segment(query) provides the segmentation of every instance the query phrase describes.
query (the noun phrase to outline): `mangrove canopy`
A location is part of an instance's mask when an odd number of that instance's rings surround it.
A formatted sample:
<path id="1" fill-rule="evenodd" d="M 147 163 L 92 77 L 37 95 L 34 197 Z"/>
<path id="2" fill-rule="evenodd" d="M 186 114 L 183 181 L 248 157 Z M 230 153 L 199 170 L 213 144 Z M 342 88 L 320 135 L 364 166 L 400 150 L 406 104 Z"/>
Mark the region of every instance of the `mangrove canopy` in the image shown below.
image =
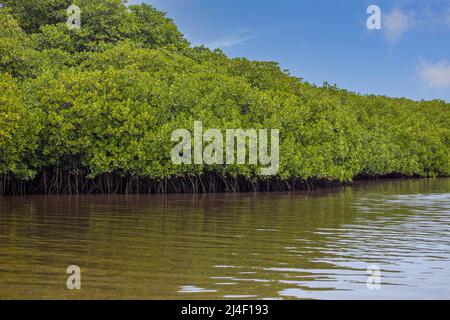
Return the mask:
<path id="1" fill-rule="evenodd" d="M 443 101 L 416 101 L 353 93 L 326 84 L 321 87 L 311 84 L 280 69 L 277 63 L 252 61 L 242 58 L 230 59 L 219 50 L 212 51 L 204 47 L 192 47 L 165 14 L 146 4 L 129 6 L 122 0 L 2 0 L 3 6 L 0 10 L 0 194 L 35 193 L 129 193 L 286 190 L 308 186 L 315 182 L 349 182 L 359 177 L 408 176 L 432 177 L 450 175 L 450 105 Z M 204 128 L 280 128 L 280 170 L 276 177 L 261 177 L 258 165 L 174 165 L 171 160 L 171 133 L 178 128 L 191 128 L 195 121 L 202 121 Z M 82 14 L 82 29 L 69 29 L 66 24 L 68 7 L 73 4 L 80 6 Z"/>

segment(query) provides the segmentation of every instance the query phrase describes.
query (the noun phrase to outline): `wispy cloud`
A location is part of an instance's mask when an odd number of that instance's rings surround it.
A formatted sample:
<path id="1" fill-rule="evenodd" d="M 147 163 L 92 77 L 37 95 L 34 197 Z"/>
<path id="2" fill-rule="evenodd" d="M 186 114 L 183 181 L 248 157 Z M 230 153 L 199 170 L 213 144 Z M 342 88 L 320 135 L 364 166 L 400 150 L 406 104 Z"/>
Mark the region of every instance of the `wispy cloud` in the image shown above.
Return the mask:
<path id="1" fill-rule="evenodd" d="M 436 63 L 429 62 L 425 60 L 421 59 L 417 66 L 417 72 L 420 79 L 423 83 L 429 87 L 434 88 L 450 88 L 450 63 L 446 60 L 442 60 Z"/>
<path id="2" fill-rule="evenodd" d="M 220 49 L 237 45 L 244 42 L 245 42 L 256 38 L 260 36 L 257 34 L 253 34 L 249 35 L 241 32 L 240 33 L 232 34 L 225 37 L 214 40 L 206 43 L 205 46 L 211 49 Z"/>
<path id="3" fill-rule="evenodd" d="M 392 9 L 389 13 L 384 13 L 382 20 L 385 37 L 388 41 L 392 45 L 400 41 L 406 33 L 412 30 L 434 30 L 432 29 L 446 30 L 450 30 L 450 7 L 440 11 L 433 10 L 428 7 L 421 10 L 409 10 L 397 8 Z"/>
<path id="4" fill-rule="evenodd" d="M 450 6 L 445 9 L 438 12 L 434 11 L 429 8 L 427 8 L 418 13 L 418 19 L 417 23 L 419 28 L 441 28 L 450 29 Z"/>
<path id="5" fill-rule="evenodd" d="M 384 15 L 384 27 L 385 35 L 389 43 L 394 44 L 398 42 L 403 36 L 403 35 L 413 27 L 415 23 L 415 16 L 414 12 L 408 11 L 403 11 L 397 8 Z"/>

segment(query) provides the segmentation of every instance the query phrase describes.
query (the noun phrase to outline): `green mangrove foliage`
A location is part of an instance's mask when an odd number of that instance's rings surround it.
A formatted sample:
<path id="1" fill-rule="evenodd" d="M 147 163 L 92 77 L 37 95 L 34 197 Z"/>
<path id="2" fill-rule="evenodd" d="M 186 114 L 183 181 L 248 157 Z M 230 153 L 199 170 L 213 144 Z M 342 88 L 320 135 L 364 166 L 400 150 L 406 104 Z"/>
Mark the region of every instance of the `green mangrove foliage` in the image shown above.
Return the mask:
<path id="1" fill-rule="evenodd" d="M 0 193 L 156 192 L 278 190 L 307 186 L 312 182 L 347 182 L 359 177 L 375 177 L 393 175 L 430 177 L 450 175 L 450 105 L 438 100 L 421 102 L 377 96 L 363 96 L 327 85 L 317 87 L 291 75 L 272 62 L 257 62 L 244 59 L 229 59 L 220 50 L 212 51 L 203 47 L 191 47 L 170 19 L 149 5 L 126 6 L 122 0 L 3 0 L 4 5 L 0 14 Z M 192 128 L 194 121 L 202 121 L 204 128 L 280 129 L 280 170 L 276 177 L 260 177 L 258 165 L 174 165 L 171 160 L 171 133 L 178 128 Z M 82 10 L 82 29 L 68 29 L 66 23 L 66 9 L 71 4 L 77 4 Z"/>

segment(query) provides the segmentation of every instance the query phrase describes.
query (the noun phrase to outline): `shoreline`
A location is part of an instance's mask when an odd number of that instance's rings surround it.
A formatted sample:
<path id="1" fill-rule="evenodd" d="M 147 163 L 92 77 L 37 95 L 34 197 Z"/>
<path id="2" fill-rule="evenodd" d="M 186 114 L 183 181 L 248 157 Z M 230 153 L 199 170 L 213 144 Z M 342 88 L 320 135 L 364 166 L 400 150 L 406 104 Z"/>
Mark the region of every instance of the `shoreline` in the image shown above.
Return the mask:
<path id="1" fill-rule="evenodd" d="M 120 176 L 115 174 L 105 174 L 92 179 L 81 176 L 64 175 L 61 171 L 49 176 L 42 173 L 36 178 L 28 181 L 6 176 L 0 176 L 0 196 L 50 195 L 141 195 L 182 194 L 259 193 L 290 192 L 332 188 L 358 184 L 365 182 L 413 179 L 441 179 L 450 178 L 449 176 L 424 177 L 417 175 L 410 176 L 399 174 L 393 174 L 378 176 L 358 175 L 351 181 L 344 181 L 321 179 L 306 179 L 298 178 L 285 180 L 274 178 L 263 180 L 253 180 L 242 176 L 232 177 L 225 177 L 216 173 L 208 173 L 201 176 L 187 176 L 172 178 L 165 178 L 160 181 L 148 178 Z"/>

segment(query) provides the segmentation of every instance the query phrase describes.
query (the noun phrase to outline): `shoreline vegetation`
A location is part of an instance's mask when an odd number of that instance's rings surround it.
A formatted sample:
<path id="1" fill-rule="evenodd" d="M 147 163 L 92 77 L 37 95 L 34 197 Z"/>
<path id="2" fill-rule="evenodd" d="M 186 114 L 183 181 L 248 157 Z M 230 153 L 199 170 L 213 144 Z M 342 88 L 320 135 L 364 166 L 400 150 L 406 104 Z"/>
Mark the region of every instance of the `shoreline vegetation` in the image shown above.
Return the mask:
<path id="1" fill-rule="evenodd" d="M 244 58 L 228 58 L 222 51 L 190 46 L 173 22 L 162 13 L 148 5 L 128 5 L 120 0 L 2 0 L 3 6 L 0 10 L 0 195 L 36 194 L 121 193 L 166 193 L 276 191 L 297 190 L 348 183 L 355 180 L 389 177 L 450 177 L 450 104 L 440 100 L 422 101 L 352 93 L 328 84 L 317 86 L 293 76 L 274 62 L 250 61 Z M 180 128 L 191 128 L 194 121 L 202 121 L 205 128 L 233 129 L 238 128 L 258 129 L 271 128 L 280 130 L 280 154 L 278 175 L 274 177 L 261 177 L 259 165 L 176 165 L 171 160 L 171 133 Z M 81 8 L 81 29 L 69 29 L 66 24 L 68 7 L 74 4 Z"/>
<path id="2" fill-rule="evenodd" d="M 0 195 L 7 196 L 34 195 L 125 195 L 134 194 L 139 195 L 162 194 L 178 194 L 183 193 L 187 194 L 226 193 L 245 193 L 254 192 L 258 193 L 271 192 L 290 192 L 339 187 L 359 182 L 379 181 L 395 179 L 428 179 L 420 176 L 408 176 L 397 174 L 393 174 L 382 176 L 369 176 L 361 175 L 356 177 L 351 181 L 343 181 L 323 179 L 314 179 L 304 180 L 296 178 L 285 180 L 274 177 L 261 180 L 251 180 L 243 176 L 231 177 L 223 177 L 213 172 L 200 176 L 185 176 L 172 179 L 168 178 L 158 181 L 140 177 L 127 177 L 110 174 L 105 174 L 92 178 L 88 178 L 61 171 L 50 174 L 46 170 L 31 181 L 8 176 L 0 176 Z M 443 176 L 438 178 L 448 178 L 448 176 Z"/>

